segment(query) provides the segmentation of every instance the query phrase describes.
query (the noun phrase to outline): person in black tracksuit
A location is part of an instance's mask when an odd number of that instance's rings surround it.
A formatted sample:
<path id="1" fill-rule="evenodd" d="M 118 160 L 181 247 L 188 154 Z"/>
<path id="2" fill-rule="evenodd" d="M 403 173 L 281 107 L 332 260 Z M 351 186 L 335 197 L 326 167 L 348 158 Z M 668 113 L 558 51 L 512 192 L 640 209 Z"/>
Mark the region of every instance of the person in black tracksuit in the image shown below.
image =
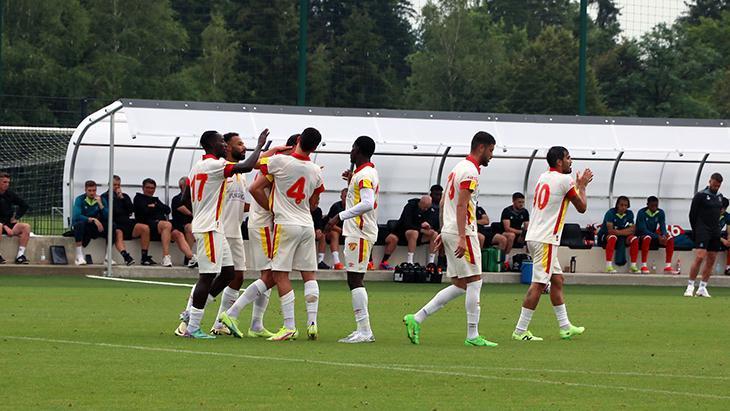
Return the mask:
<path id="1" fill-rule="evenodd" d="M 695 244 L 695 258 L 692 264 L 689 275 L 689 282 L 684 295 L 690 297 L 694 295 L 695 287 L 695 281 L 702 267 L 702 277 L 696 295 L 703 297 L 711 297 L 706 287 L 712 272 L 718 252 L 721 248 L 721 231 L 718 224 L 722 207 L 723 195 L 718 192 L 724 178 L 718 173 L 713 173 L 707 187 L 695 195 L 692 201 L 689 216 Z"/>
<path id="2" fill-rule="evenodd" d="M 19 238 L 19 244 L 17 256 L 15 259 L 15 264 L 28 264 L 28 260 L 24 253 L 30 237 L 31 227 L 28 223 L 18 222 L 21 218 L 29 209 L 28 204 L 19 196 L 14 192 L 9 189 L 11 178 L 9 174 L 5 172 L 0 172 L 0 238 L 4 235 L 9 237 L 16 236 Z M 0 264 L 5 263 L 5 259 L 0 255 Z"/>

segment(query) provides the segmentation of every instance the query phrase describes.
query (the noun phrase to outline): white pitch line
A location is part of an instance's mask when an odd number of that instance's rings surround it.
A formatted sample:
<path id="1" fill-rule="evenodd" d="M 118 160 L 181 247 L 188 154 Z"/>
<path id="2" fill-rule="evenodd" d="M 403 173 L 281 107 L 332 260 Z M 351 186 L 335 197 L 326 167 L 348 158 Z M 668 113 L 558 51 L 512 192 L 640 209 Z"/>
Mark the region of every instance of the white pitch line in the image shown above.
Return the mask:
<path id="1" fill-rule="evenodd" d="M 603 371 L 581 370 L 555 369 L 508 367 L 492 367 L 459 365 L 443 365 L 415 364 L 391 364 L 399 366 L 418 368 L 441 368 L 464 369 L 498 371 L 538 372 L 575 374 L 594 375 L 619 376 L 653 377 L 666 378 L 675 378 L 698 379 L 729 381 L 730 377 L 720 376 L 711 376 L 678 374 L 656 373 L 650 373 L 626 371 Z"/>
<path id="2" fill-rule="evenodd" d="M 94 275 L 86 275 L 87 278 L 94 279 L 133 283 L 148 284 L 156 285 L 173 286 L 192 288 L 194 284 L 175 283 L 171 282 L 165 282 L 146 280 L 141 280 L 121 278 L 111 277 L 98 276 Z"/>
<path id="3" fill-rule="evenodd" d="M 258 360 L 324 365 L 328 366 L 383 370 L 460 377 L 504 381 L 524 382 L 529 383 L 599 389 L 605 390 L 624 391 L 692 397 L 722 400 L 730 400 L 730 396 L 690 392 L 598 384 L 593 384 L 556 381 L 535 378 L 509 377 L 427 369 L 422 369 L 396 365 L 353 363 L 295 358 L 277 357 L 202 351 L 142 346 L 67 340 L 20 336 L 2 336 L 1 338 L 17 340 L 111 348 L 170 353 L 200 355 Z"/>

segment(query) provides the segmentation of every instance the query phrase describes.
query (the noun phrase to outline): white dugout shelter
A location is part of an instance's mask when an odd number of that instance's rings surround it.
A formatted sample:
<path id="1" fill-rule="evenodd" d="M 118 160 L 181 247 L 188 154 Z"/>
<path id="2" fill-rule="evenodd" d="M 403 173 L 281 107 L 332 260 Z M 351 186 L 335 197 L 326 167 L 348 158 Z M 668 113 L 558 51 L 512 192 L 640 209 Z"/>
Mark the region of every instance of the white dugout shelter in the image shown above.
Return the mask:
<path id="1" fill-rule="evenodd" d="M 496 222 L 503 208 L 510 204 L 512 192 L 524 192 L 531 205 L 535 181 L 547 168 L 545 155 L 550 146 L 563 145 L 571 151 L 574 172 L 589 166 L 596 176 L 588 191 L 590 209 L 584 216 L 570 210 L 566 221 L 583 224 L 600 222 L 617 195 L 628 195 L 635 211 L 644 206 L 646 196 L 656 195 L 667 214 L 668 223 L 687 226 L 690 201 L 695 192 L 704 187 L 713 172 L 721 172 L 730 181 L 730 127 L 727 120 L 704 120 L 558 116 L 329 108 L 120 99 L 85 118 L 74 133 L 67 150 L 64 172 L 64 218 L 69 223 L 74 198 L 84 192 L 84 181 L 92 179 L 106 186 L 111 174 L 120 175 L 125 192 L 132 196 L 141 190 L 142 179 L 150 177 L 157 181 L 160 200 L 168 202 L 178 192 L 177 182 L 203 154 L 198 137 L 206 130 L 237 131 L 249 147 L 254 147 L 257 135 L 265 128 L 270 128 L 273 145 L 283 144 L 287 137 L 309 127 L 316 127 L 323 136 L 322 144 L 312 160 L 323 167 L 326 191 L 320 204 L 324 212 L 339 198 L 339 191 L 346 186 L 339 175 L 349 167 L 349 151 L 355 138 L 361 135 L 371 136 L 378 145 L 373 159 L 381 179 L 379 218 L 381 223 L 398 218 L 407 199 L 427 193 L 432 184 L 445 184 L 449 170 L 468 153 L 470 140 L 476 131 L 483 130 L 495 136 L 497 143 L 494 160 L 481 172 L 479 203 Z"/>

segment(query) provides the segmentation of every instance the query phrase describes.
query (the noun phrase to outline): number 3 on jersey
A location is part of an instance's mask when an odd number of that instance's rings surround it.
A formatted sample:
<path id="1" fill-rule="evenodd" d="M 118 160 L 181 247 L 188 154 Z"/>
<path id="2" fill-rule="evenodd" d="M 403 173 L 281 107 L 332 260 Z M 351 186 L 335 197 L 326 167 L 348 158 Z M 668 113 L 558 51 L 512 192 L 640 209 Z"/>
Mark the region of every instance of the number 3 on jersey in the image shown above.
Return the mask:
<path id="1" fill-rule="evenodd" d="M 301 177 L 286 191 L 287 197 L 294 199 L 296 204 L 300 204 L 304 200 L 306 196 L 304 192 L 305 182 L 305 177 Z"/>
<path id="2" fill-rule="evenodd" d="M 550 189 L 549 185 L 542 183 L 544 184 L 539 184 L 536 188 L 534 200 L 532 205 L 541 210 L 545 208 L 548 203 L 550 195 Z"/>

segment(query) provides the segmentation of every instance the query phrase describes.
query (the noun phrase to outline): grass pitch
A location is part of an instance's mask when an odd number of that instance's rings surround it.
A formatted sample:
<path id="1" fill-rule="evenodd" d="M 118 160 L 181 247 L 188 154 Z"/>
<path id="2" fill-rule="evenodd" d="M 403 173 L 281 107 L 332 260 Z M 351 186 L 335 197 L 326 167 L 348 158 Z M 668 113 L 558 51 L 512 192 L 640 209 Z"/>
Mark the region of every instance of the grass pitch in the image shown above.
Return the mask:
<path id="1" fill-rule="evenodd" d="M 186 288 L 110 282 L 84 278 L 1 276 L 0 285 L 0 408 L 129 409 L 274 409 L 506 409 L 726 408 L 730 397 L 730 342 L 728 338 L 730 289 L 711 288 L 713 299 L 682 298 L 683 288 L 567 286 L 568 312 L 573 323 L 587 327 L 586 334 L 571 341 L 560 340 L 549 300 L 544 297 L 529 328 L 545 342 L 525 343 L 509 340 L 526 287 L 518 285 L 485 285 L 482 292 L 481 334 L 501 345 L 495 349 L 464 347 L 465 319 L 463 296 L 423 323 L 420 347 L 409 344 L 401 320 L 404 314 L 416 311 L 443 286 L 369 282 L 371 320 L 377 340 L 374 344 L 345 345 L 335 342 L 354 329 L 349 292 L 344 282 L 321 282 L 320 340 L 273 343 L 261 340 L 222 338 L 209 342 L 176 338 L 172 333 L 188 292 Z M 278 298 L 272 298 L 264 323 L 274 331 L 281 323 Z M 295 283 L 298 326 L 304 331 L 305 314 L 301 283 Z M 211 327 L 218 303 L 206 311 L 204 326 Z M 251 313 L 249 307 L 240 317 L 246 327 Z"/>

